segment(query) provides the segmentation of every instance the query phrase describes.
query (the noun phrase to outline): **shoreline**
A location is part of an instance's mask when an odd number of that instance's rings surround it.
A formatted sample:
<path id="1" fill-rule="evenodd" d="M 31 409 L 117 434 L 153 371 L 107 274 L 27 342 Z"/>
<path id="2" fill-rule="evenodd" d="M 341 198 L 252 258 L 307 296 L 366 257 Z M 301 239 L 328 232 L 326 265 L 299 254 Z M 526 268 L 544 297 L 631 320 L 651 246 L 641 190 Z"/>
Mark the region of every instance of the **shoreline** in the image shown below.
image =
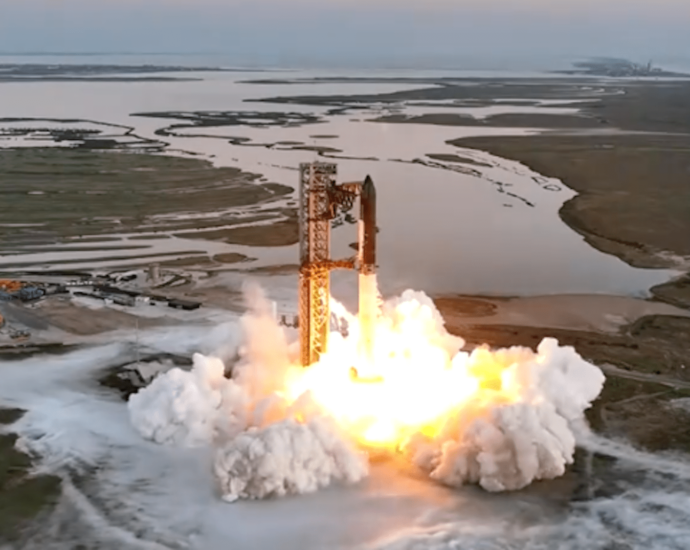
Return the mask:
<path id="1" fill-rule="evenodd" d="M 654 299 L 690 309 L 690 242 L 684 237 L 690 233 L 690 216 L 687 210 L 690 198 L 686 182 L 690 166 L 687 160 L 690 149 L 690 84 L 687 79 L 661 81 L 625 79 L 605 80 L 584 75 L 571 80 L 447 77 L 414 80 L 422 88 L 381 94 L 285 96 L 262 98 L 254 101 L 292 105 L 322 106 L 341 113 L 356 108 L 374 113 L 383 105 L 389 107 L 418 104 L 415 115 L 393 112 L 382 115 L 368 122 L 454 127 L 509 126 L 542 130 L 536 135 L 461 137 L 445 142 L 458 148 L 457 156 L 463 158 L 463 148 L 477 150 L 520 163 L 542 176 L 556 178 L 576 194 L 559 209 L 558 218 L 596 250 L 617 257 L 632 267 L 676 270 L 679 276 L 648 288 Z M 546 115 L 537 113 L 495 114 L 477 119 L 462 113 L 462 109 L 479 105 L 518 105 L 525 104 L 560 104 L 577 107 L 577 114 Z M 448 112 L 441 114 L 423 114 L 426 106 L 432 111 L 441 107 Z M 459 169 L 472 170 L 472 162 L 458 162 Z M 324 81 L 337 82 L 348 79 L 329 78 Z M 581 132 L 573 131 L 573 127 L 586 128 Z"/>
<path id="2" fill-rule="evenodd" d="M 635 135 L 583 136 L 543 134 L 534 136 L 475 138 L 461 138 L 450 142 L 457 147 L 482 150 L 506 159 L 514 160 L 545 176 L 556 178 L 577 194 L 562 205 L 558 213 L 563 223 L 582 236 L 589 245 L 602 252 L 616 257 L 635 268 L 678 270 L 678 276 L 649 289 L 652 298 L 690 310 L 690 245 L 684 235 L 690 234 L 690 217 L 686 212 L 686 197 L 690 200 L 690 191 L 685 189 L 687 155 L 690 150 L 690 136 L 643 136 Z M 660 196 L 652 183 L 663 172 L 666 196 Z"/>
<path id="3" fill-rule="evenodd" d="M 672 281 L 656 287 L 656 300 L 599 294 L 569 294 L 516 297 L 440 295 L 434 298 L 450 332 L 466 339 L 467 349 L 484 345 L 501 348 L 519 345 L 533 348 L 545 337 L 556 337 L 562 345 L 572 346 L 588 360 L 601 365 L 607 379 L 603 393 L 586 415 L 596 432 L 606 437 L 625 437 L 639 447 L 653 451 L 690 451 L 690 415 L 675 403 L 690 399 L 690 327 L 690 301 L 684 309 L 669 304 L 675 301 L 682 306 L 685 294 L 678 294 L 679 281 Z M 195 326 L 207 332 L 242 311 L 241 280 L 244 276 L 197 278 L 201 267 L 187 266 L 182 259 L 162 268 L 187 276 L 182 285 L 163 288 L 160 292 L 178 298 L 200 300 L 210 307 L 192 312 L 137 306 L 132 308 L 88 303 L 88 299 L 50 296 L 35 304 L 6 307 L 0 302 L 0 313 L 10 313 L 10 321 L 19 325 L 35 323 L 37 327 L 27 355 L 58 355 L 62 350 L 51 348 L 51 340 L 70 346 L 84 346 L 114 341 L 139 346 L 139 328 L 145 332 Z M 243 196 L 261 191 L 259 199 L 271 204 L 265 214 L 284 231 L 265 235 L 254 210 L 246 213 L 255 225 L 195 227 L 193 235 L 232 242 L 234 237 L 241 240 L 278 238 L 295 241 L 294 223 L 282 202 L 292 191 L 263 181 L 254 173 L 224 169 L 228 179 L 238 185 L 226 190 Z M 59 479 L 35 477 L 24 480 L 38 485 L 37 508 L 27 508 L 27 515 L 38 523 L 59 490 Z M 657 257 L 655 251 L 634 246 L 637 237 L 605 237 L 599 242 L 629 254 L 639 253 L 639 261 L 673 261 Z M 559 209 L 560 222 L 572 227 L 562 214 L 569 203 L 573 223 L 578 220 L 577 197 L 588 207 L 597 207 L 590 202 L 602 194 L 581 191 L 554 175 L 578 194 Z M 187 258 L 194 263 L 207 257 L 209 261 L 232 264 L 247 258 L 227 250 Z M 18 460 L 30 464 L 30 457 L 16 454 L 13 436 L 7 436 L 0 426 L 0 458 L 19 456 Z M 15 520 L 2 505 L 5 499 L 15 506 L 19 498 L 15 488 L 7 489 L 0 484 L 0 523 Z M 196 183 L 207 171 L 200 161 L 174 161 L 181 172 L 183 165 Z M 537 172 L 544 175 L 559 174 L 561 156 L 551 150 L 549 158 L 557 163 Z M 556 493 L 566 477 L 551 484 L 537 484 L 528 491 Z M 200 220 L 167 219 L 178 234 Z M 168 213 L 162 200 L 154 201 L 163 220 Z M 11 412 L 7 428 L 8 432 L 22 412 Z M 205 202 L 214 207 L 218 195 L 208 196 Z M 592 233 L 586 242 L 598 249 Z M 4 229 L 8 233 L 25 230 L 17 227 Z M 141 167 L 159 169 L 157 162 Z M 7 351 L 0 345 L 0 361 Z M 529 150 L 531 141 L 519 141 Z M 503 137 L 487 138 L 495 143 Z M 4 422 L 0 403 L 0 425 Z M 135 229 L 140 220 L 130 222 Z M 654 224 L 665 218 L 656 216 Z M 532 135 L 517 139 L 532 140 Z M 164 199 L 173 206 L 171 197 Z M 21 344 L 12 350 L 17 354 Z M 115 388 L 107 387 L 116 396 Z"/>
<path id="4" fill-rule="evenodd" d="M 599 82 L 595 79 L 580 78 L 575 81 L 562 82 L 557 80 L 541 79 L 529 79 L 529 81 L 524 80 L 520 82 L 508 79 L 498 79 L 506 82 L 505 88 L 495 86 L 497 79 L 487 81 L 480 79 L 476 79 L 478 86 L 474 86 L 464 87 L 471 90 L 465 89 L 461 94 L 467 102 L 467 94 L 473 95 L 486 101 L 492 100 L 498 102 L 508 101 L 509 103 L 524 102 L 528 96 L 548 97 L 548 100 L 536 100 L 538 101 L 563 102 L 568 103 L 568 98 L 572 99 L 573 95 L 585 82 L 594 83 Z M 617 81 L 613 83 L 604 83 L 601 90 L 592 88 L 580 90 L 578 95 L 587 97 L 581 107 L 585 112 L 596 111 L 594 110 L 603 111 L 604 115 L 611 111 L 620 110 L 621 100 L 621 95 L 628 95 L 626 94 L 618 94 L 614 95 L 612 91 L 624 89 L 628 92 L 633 87 L 623 81 Z M 419 89 L 383 94 L 378 94 L 367 96 L 363 96 L 369 100 L 385 98 L 406 101 L 410 98 L 423 99 L 431 92 L 432 96 L 428 101 L 437 101 L 439 92 L 444 98 L 453 92 L 451 83 L 458 79 L 425 79 L 430 83 L 437 80 L 445 87 L 437 88 Z M 241 121 L 236 119 L 238 113 L 233 111 L 223 112 L 230 118 L 224 117 L 220 120 L 217 118 L 219 113 L 213 112 L 213 120 L 203 121 L 192 120 L 192 127 L 200 122 L 202 126 L 208 123 L 234 126 Z M 323 96 L 319 99 L 319 96 L 313 96 L 314 100 L 313 103 L 332 104 L 341 107 L 347 107 L 348 103 L 352 103 L 352 98 L 358 99 L 362 96 Z M 666 83 L 662 85 L 658 85 L 651 83 L 646 83 L 636 86 L 642 90 L 635 92 L 635 100 L 644 99 L 646 92 L 644 91 L 649 88 L 665 90 L 669 89 L 676 90 L 684 85 L 680 84 L 671 85 Z M 673 285 L 672 281 L 666 281 L 661 284 L 656 284 L 661 280 L 657 278 L 657 281 L 653 281 L 654 288 L 663 288 L 660 294 L 666 301 L 674 299 L 674 293 L 669 285 Z M 529 126 L 534 126 L 530 121 L 538 120 L 545 115 L 536 114 L 522 114 L 517 116 L 522 119 L 521 125 Z M 568 126 L 569 115 L 546 115 L 551 117 L 553 121 L 553 126 L 557 129 L 559 121 L 561 122 L 561 129 Z M 578 231 L 573 220 L 565 219 L 568 207 L 564 207 L 559 214 L 561 219 L 569 227 L 574 229 L 582 235 L 584 230 Z M 667 267 L 678 268 L 677 264 L 666 261 L 660 262 L 655 261 L 654 265 L 644 264 L 637 264 L 646 267 Z M 577 201 L 578 197 L 583 194 L 583 191 L 569 181 L 564 181 L 564 184 L 579 194 L 576 198 L 565 204 L 570 205 Z M 490 143 L 495 143 L 504 138 L 501 137 L 487 137 L 483 138 L 461 138 L 464 140 L 484 140 Z M 160 118 L 170 118 L 173 112 L 162 111 L 158 113 L 144 113 L 149 117 L 157 115 Z M 561 171 L 545 171 L 535 166 L 535 170 L 538 174 L 555 174 L 562 182 L 562 178 L 558 175 Z M 270 123 L 269 126 L 273 124 L 279 125 L 292 121 L 289 115 L 285 120 L 278 118 Z M 620 124 L 620 117 L 614 117 L 608 122 L 619 127 L 625 127 L 627 124 Z M 599 238 L 592 232 L 588 230 L 587 237 L 588 244 L 592 245 L 594 239 Z M 451 167 L 456 171 L 460 171 L 467 162 L 454 162 L 455 166 Z M 521 163 L 520 157 L 501 154 L 496 155 L 506 159 L 514 159 Z M 587 135 L 588 136 L 580 136 L 576 139 L 592 140 L 597 139 L 604 139 L 600 137 Z M 517 139 L 521 144 L 533 138 L 533 136 L 521 136 Z M 293 98 L 283 98 L 289 103 L 299 103 L 300 97 Z M 495 121 L 499 120 L 502 115 L 499 114 L 486 119 L 490 124 L 492 119 Z M 510 192 L 504 192 L 506 199 L 516 197 Z M 601 245 L 595 245 L 594 248 L 610 253 L 610 251 L 603 249 Z M 301 114 L 294 122 L 300 120 L 307 123 L 309 117 L 303 120 Z M 237 252 L 243 252 L 247 256 L 252 256 L 252 252 L 241 250 Z M 246 121 L 242 120 L 242 124 L 247 124 L 252 128 L 252 121 Z M 673 303 L 682 305 L 684 301 L 676 299 Z M 638 136 L 638 139 L 652 139 L 648 136 Z M 492 152 L 487 146 L 481 150 Z M 191 251 L 197 247 L 190 247 L 184 249 Z M 215 159 L 208 159 L 215 166 Z M 461 81 L 468 81 L 473 79 L 462 78 Z M 457 145 L 456 140 L 450 140 L 453 144 Z M 530 167 L 534 166 L 532 163 L 525 163 Z M 510 99 L 511 95 L 515 96 L 517 94 L 517 98 Z M 277 116 L 277 112 L 273 112 L 271 116 Z M 290 238 L 287 242 L 292 242 L 295 238 Z M 592 290 L 597 291 L 596 286 L 592 286 Z M 628 265 L 637 265 L 628 261 Z M 300 149 L 298 147 L 290 146 L 290 148 Z M 556 292 L 563 291 L 559 287 Z M 606 140 L 613 137 L 607 136 Z M 350 101 L 344 98 L 350 97 Z M 613 102 L 610 106 L 607 102 Z M 503 191 L 502 187 L 497 191 Z M 646 291 L 651 287 L 645 287 Z M 193 113 L 204 113 L 203 111 Z M 267 98 L 261 101 L 268 101 Z M 667 91 L 662 92 L 667 95 Z M 135 111 L 133 116 L 137 116 Z M 551 140 L 551 135 L 547 138 Z M 202 232 L 198 232 L 200 237 Z M 214 251 L 213 255 L 219 251 Z M 515 199 L 521 199 L 520 196 Z M 620 256 L 614 252 L 614 255 Z M 550 289 L 544 289 L 548 292 Z M 604 105 L 603 109 L 600 105 Z M 252 143 L 251 145 L 259 145 Z M 370 106 L 365 105 L 365 108 Z"/>
<path id="5" fill-rule="evenodd" d="M 495 297 L 476 295 L 438 295 L 433 297 L 434 301 L 448 324 L 458 327 L 467 326 L 520 326 L 525 327 L 584 331 L 605 334 L 616 334 L 623 328 L 638 321 L 643 317 L 658 315 L 690 318 L 690 311 L 676 306 L 647 299 L 605 294 L 555 294 L 551 295 L 510 297 Z"/>
<path id="6" fill-rule="evenodd" d="M 224 269 L 248 258 L 263 243 L 289 245 L 297 242 L 293 201 L 294 187 L 271 183 L 260 175 L 232 167 L 215 167 L 210 160 L 180 157 L 172 154 L 145 154 L 117 151 L 99 151 L 39 147 L 1 150 L 5 169 L 0 178 L 3 200 L 0 209 L 4 223 L 0 230 L 0 273 L 43 270 L 48 266 L 54 270 L 115 270 L 131 265 L 155 262 L 166 268 L 184 265 L 192 258 L 207 269 Z M 248 246 L 237 246 L 246 239 Z"/>
<path id="7" fill-rule="evenodd" d="M 601 296 L 588 297 L 589 306 L 575 312 L 567 306 L 569 301 L 581 302 L 582 296 L 559 297 L 553 296 L 533 299 L 544 303 L 530 306 L 529 299 L 489 300 L 498 310 L 498 316 L 476 317 L 477 301 L 486 308 L 487 299 L 472 297 L 441 298 L 435 300 L 450 332 L 465 339 L 467 350 L 485 346 L 495 349 L 522 346 L 534 349 L 546 337 L 556 338 L 561 346 L 573 346 L 582 357 L 600 367 L 606 377 L 603 391 L 585 415 L 596 434 L 630 441 L 635 447 L 653 452 L 690 452 L 690 413 L 685 405 L 690 399 L 690 312 L 682 309 L 663 309 L 668 305 L 650 301 L 627 304 L 623 309 L 631 315 L 611 315 L 612 305 L 621 297 Z M 570 326 L 553 321 L 554 309 L 559 310 Z M 552 309 L 547 315 L 538 316 L 545 308 Z M 589 310 L 591 318 L 581 316 Z M 519 307 L 510 307 L 513 300 Z"/>

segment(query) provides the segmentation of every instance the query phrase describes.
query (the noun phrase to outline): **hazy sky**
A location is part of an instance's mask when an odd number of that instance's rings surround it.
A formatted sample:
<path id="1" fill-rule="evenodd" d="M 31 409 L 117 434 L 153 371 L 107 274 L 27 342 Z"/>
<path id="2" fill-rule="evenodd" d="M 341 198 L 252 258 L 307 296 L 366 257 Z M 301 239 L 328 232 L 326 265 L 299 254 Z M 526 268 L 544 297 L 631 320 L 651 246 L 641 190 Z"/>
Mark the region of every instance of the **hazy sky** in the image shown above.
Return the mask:
<path id="1" fill-rule="evenodd" d="M 423 63 L 447 65 L 474 59 L 548 58 L 561 56 L 618 55 L 639 59 L 690 56 L 690 0 L 0 0 L 0 52 L 218 52 L 246 62 L 347 62 L 408 64 Z"/>

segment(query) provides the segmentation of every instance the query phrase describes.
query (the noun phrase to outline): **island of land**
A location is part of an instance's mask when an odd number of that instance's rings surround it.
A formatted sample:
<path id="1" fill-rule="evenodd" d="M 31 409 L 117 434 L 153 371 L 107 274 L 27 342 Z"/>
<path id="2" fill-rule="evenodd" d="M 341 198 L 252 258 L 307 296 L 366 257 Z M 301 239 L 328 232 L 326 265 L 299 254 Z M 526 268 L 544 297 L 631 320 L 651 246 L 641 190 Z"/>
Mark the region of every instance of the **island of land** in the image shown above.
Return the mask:
<path id="1" fill-rule="evenodd" d="M 384 114 L 367 124 L 440 124 L 446 126 L 506 126 L 544 130 L 531 135 L 459 138 L 451 141 L 457 154 L 427 152 L 430 159 L 479 168 L 467 152 L 476 149 L 525 164 L 542 175 L 558 179 L 578 193 L 559 210 L 562 220 L 594 247 L 637 267 L 676 269 L 680 277 L 652 289 L 650 298 L 595 296 L 496 297 L 444 295 L 434 297 L 450 331 L 463 337 L 469 346 L 536 346 L 542 338 L 552 336 L 603 368 L 607 377 L 603 393 L 587 414 L 595 431 L 609 436 L 627 438 L 642 449 L 690 452 L 690 274 L 690 135 L 690 82 L 683 80 L 630 80 L 581 75 L 567 79 L 372 79 L 368 81 L 417 83 L 416 89 L 384 94 L 261 98 L 269 103 L 328 106 L 331 114 L 405 103 L 456 106 L 524 105 L 577 101 L 575 115 L 504 114 L 478 119 L 459 114 Z M 136 311 L 124 305 L 141 300 L 182 310 L 212 305 L 241 311 L 241 283 L 214 279 L 213 273 L 247 258 L 229 251 L 184 251 L 180 258 L 160 260 L 161 273 L 145 280 L 128 262 L 146 240 L 179 238 L 266 248 L 297 242 L 297 222 L 291 188 L 233 168 L 217 168 L 205 160 L 94 147 L 0 149 L 3 169 L 0 173 L 0 270 L 6 278 L 23 281 L 22 286 L 4 288 L 16 294 L 11 302 L 0 301 L 0 314 L 5 323 L 0 359 L 24 354 L 61 352 L 55 334 L 65 343 L 79 344 L 79 337 L 138 323 Z M 6 424 L 0 437 L 0 526 L 19 525 L 50 507 L 59 493 L 59 480 L 49 476 L 31 477 L 32 458 L 16 450 L 12 427 L 23 411 L 0 409 L 0 422 Z M 79 301 L 32 272 L 43 260 L 28 263 L 19 257 L 38 246 L 47 252 L 62 247 L 86 247 L 89 242 L 111 245 L 112 257 L 123 263 L 114 273 L 74 272 L 68 263 L 51 265 L 54 275 L 85 286 Z M 140 115 L 177 121 L 158 135 L 190 128 L 244 124 L 311 124 L 317 120 L 285 113 L 264 118 L 233 112 L 217 114 L 198 111 L 192 114 L 144 113 Z M 162 315 L 141 320 L 141 327 L 190 321 L 181 312 L 179 317 Z M 610 472 L 603 458 L 588 475 L 599 476 L 603 488 Z M 261 267 L 262 274 L 295 272 L 295 265 Z M 198 284 L 187 272 L 201 267 L 209 278 Z M 84 300 L 119 303 L 119 307 L 86 307 Z M 7 502 L 22 502 L 10 511 Z M 283 147 L 300 147 L 304 144 L 284 143 Z M 219 213 L 219 203 L 230 209 Z"/>

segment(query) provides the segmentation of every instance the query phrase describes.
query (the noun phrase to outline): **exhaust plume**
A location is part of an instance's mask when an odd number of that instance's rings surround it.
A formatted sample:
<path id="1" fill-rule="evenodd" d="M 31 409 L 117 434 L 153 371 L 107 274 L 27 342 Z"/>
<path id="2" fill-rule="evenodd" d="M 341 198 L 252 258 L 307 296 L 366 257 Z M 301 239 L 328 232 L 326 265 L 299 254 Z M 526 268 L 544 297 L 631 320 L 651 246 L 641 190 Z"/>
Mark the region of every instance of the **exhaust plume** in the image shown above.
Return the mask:
<path id="1" fill-rule="evenodd" d="M 429 296 L 411 290 L 378 306 L 372 328 L 372 363 L 361 358 L 359 319 L 334 302 L 333 308 L 348 325 L 348 336 L 333 331 L 328 351 L 317 364 L 305 369 L 299 365 L 298 342 L 290 343 L 258 286 L 247 289 L 249 309 L 241 321 L 243 335 L 239 363 L 233 366 L 232 379 L 223 377 L 224 364 L 218 359 L 195 354 L 192 372 L 173 369 L 130 398 L 129 407 L 132 421 L 143 437 L 163 444 L 187 446 L 207 445 L 217 449 L 213 468 L 226 501 L 312 492 L 333 483 L 355 483 L 367 475 L 366 452 L 401 455 L 437 481 L 453 487 L 473 482 L 490 491 L 518 490 L 535 480 L 558 478 L 573 459 L 575 445 L 574 429 L 584 422 L 584 411 L 600 392 L 605 378 L 599 368 L 584 361 L 571 347 L 560 347 L 555 339 L 545 339 L 535 351 L 518 347 L 495 351 L 484 348 L 462 353 L 463 340 L 446 332 L 442 318 Z"/>
<path id="2" fill-rule="evenodd" d="M 295 494 L 309 493 L 328 486 L 334 482 L 355 483 L 366 477 L 368 470 L 366 456 L 345 439 L 338 435 L 338 430 L 323 419 L 316 418 L 303 423 L 289 418 L 260 429 L 254 427 L 241 434 L 217 452 L 214 468 L 225 501 L 232 502 L 238 499 L 258 499 Z"/>
<path id="3" fill-rule="evenodd" d="M 518 347 L 495 353 L 494 357 L 510 366 L 502 373 L 501 388 L 517 390 L 522 398 L 519 402 L 504 403 L 488 400 L 471 401 L 449 416 L 435 439 L 417 435 L 406 443 L 406 451 L 417 465 L 429 473 L 430 477 L 450 486 L 460 486 L 466 483 L 475 483 L 490 491 L 519 490 L 536 480 L 556 478 L 564 474 L 566 465 L 572 463 L 576 441 L 571 427 L 582 420 L 582 412 L 599 393 L 603 379 L 598 370 L 581 359 L 572 348 L 560 348 L 554 339 L 545 339 L 539 346 L 536 356 Z M 482 356 L 491 352 L 481 350 L 470 357 L 470 361 L 483 361 Z"/>

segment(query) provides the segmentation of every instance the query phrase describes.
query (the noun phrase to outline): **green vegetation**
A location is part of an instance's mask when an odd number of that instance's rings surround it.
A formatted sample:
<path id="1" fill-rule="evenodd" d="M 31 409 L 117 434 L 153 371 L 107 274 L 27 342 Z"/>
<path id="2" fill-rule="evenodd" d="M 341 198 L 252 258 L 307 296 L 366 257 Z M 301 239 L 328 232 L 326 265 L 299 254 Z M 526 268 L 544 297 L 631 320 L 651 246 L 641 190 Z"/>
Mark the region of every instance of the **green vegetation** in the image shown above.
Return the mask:
<path id="1" fill-rule="evenodd" d="M 601 251 L 612 254 L 637 267 L 676 267 L 674 256 L 690 256 L 690 187 L 690 136 L 626 134 L 608 135 L 550 135 L 464 138 L 452 141 L 455 146 L 481 149 L 501 157 L 519 161 L 541 174 L 559 179 L 579 194 L 562 206 L 560 215 L 567 224 L 585 237 L 588 242 Z M 681 282 L 663 285 L 657 294 L 660 299 L 680 305 L 690 305 L 690 284 Z"/>
<path id="2" fill-rule="evenodd" d="M 199 220 L 181 219 L 176 215 L 194 213 L 211 213 L 225 209 L 274 202 L 293 191 L 289 186 L 256 183 L 257 175 L 245 173 L 235 168 L 216 168 L 204 160 L 129 153 L 93 152 L 68 149 L 26 149 L 1 150 L 2 168 L 0 175 L 0 246 L 13 248 L 19 243 L 52 243 L 62 238 L 126 232 L 145 231 L 179 230 L 199 227 Z M 221 215 L 204 221 L 206 227 L 224 225 L 236 218 L 231 215 Z"/>
<path id="3" fill-rule="evenodd" d="M 486 167 L 492 167 L 489 164 L 472 159 L 468 157 L 450 154 L 427 154 L 426 156 L 432 159 L 444 162 L 448 162 L 466 164 L 477 166 Z"/>
<path id="4" fill-rule="evenodd" d="M 690 390 L 686 389 L 690 382 L 690 318 L 667 316 L 648 316 L 640 319 L 617 334 L 607 334 L 538 327 L 487 325 L 461 328 L 460 335 L 471 345 L 487 344 L 497 348 L 517 345 L 535 348 L 544 337 L 555 337 L 563 345 L 573 346 L 586 359 L 598 365 L 613 365 L 619 368 L 619 372 L 608 372 L 602 394 L 586 414 L 594 429 L 607 435 L 626 437 L 641 447 L 654 451 L 672 449 L 690 452 L 690 413 L 669 403 L 673 399 L 690 398 Z M 456 311 L 455 299 L 447 298 L 434 300 L 442 315 L 447 311 Z M 459 307 L 463 307 L 465 298 L 460 298 Z"/>
<path id="5" fill-rule="evenodd" d="M 16 449 L 15 445 L 17 437 L 15 434 L 2 434 L 0 436 L 0 543 L 10 541 L 19 536 L 27 523 L 55 504 L 60 494 L 60 479 L 54 476 L 46 475 L 31 476 L 32 462 L 30 457 Z M 10 424 L 18 420 L 24 412 L 20 410 L 0 408 L 0 424 Z"/>
<path id="6" fill-rule="evenodd" d="M 536 113 L 532 114 L 510 113 L 493 115 L 486 118 L 476 118 L 465 114 L 443 113 L 435 114 L 425 114 L 414 116 L 409 116 L 402 114 L 389 115 L 380 117 L 373 120 L 374 122 L 389 123 L 399 123 L 430 124 L 440 126 L 449 126 L 472 127 L 483 126 L 492 127 L 529 128 L 577 128 L 581 129 L 594 128 L 602 123 L 589 116 L 546 114 Z"/>
<path id="7" fill-rule="evenodd" d="M 30 270 L 37 262 L 36 258 L 25 259 L 22 254 L 59 251 L 60 256 L 50 260 L 51 266 L 66 266 L 84 261 L 86 251 L 94 262 L 120 262 L 119 268 L 127 268 L 137 260 L 169 256 L 171 251 L 163 248 L 165 238 L 176 232 L 185 238 L 223 240 L 231 244 L 266 246 L 295 243 L 297 239 L 297 223 L 294 211 L 280 203 L 294 191 L 292 187 L 274 183 L 258 183 L 259 175 L 246 173 L 236 168 L 217 168 L 205 160 L 121 152 L 96 152 L 63 148 L 25 148 L 0 150 L 0 255 L 6 255 L 1 266 L 8 270 Z M 222 264 L 211 262 L 201 250 L 182 251 L 178 246 L 175 253 L 180 258 L 162 259 L 161 264 L 168 267 L 220 268 Z M 117 241 L 112 235 L 134 233 L 135 242 L 122 241 L 116 246 L 98 248 L 98 243 Z M 232 229 L 234 225 L 283 219 L 287 216 L 289 221 Z M 142 243 L 143 238 L 160 240 L 161 247 Z M 57 249 L 55 245 L 73 241 L 71 246 Z M 138 254 L 122 254 L 137 248 L 142 248 Z M 42 245 L 40 250 L 28 247 Z"/>
<path id="8" fill-rule="evenodd" d="M 299 240 L 297 220 L 293 217 L 289 219 L 274 223 L 269 226 L 265 225 L 248 226 L 207 231 L 184 233 L 179 233 L 175 236 L 191 239 L 221 240 L 227 243 L 258 247 L 263 246 L 285 246 L 296 244 Z"/>

